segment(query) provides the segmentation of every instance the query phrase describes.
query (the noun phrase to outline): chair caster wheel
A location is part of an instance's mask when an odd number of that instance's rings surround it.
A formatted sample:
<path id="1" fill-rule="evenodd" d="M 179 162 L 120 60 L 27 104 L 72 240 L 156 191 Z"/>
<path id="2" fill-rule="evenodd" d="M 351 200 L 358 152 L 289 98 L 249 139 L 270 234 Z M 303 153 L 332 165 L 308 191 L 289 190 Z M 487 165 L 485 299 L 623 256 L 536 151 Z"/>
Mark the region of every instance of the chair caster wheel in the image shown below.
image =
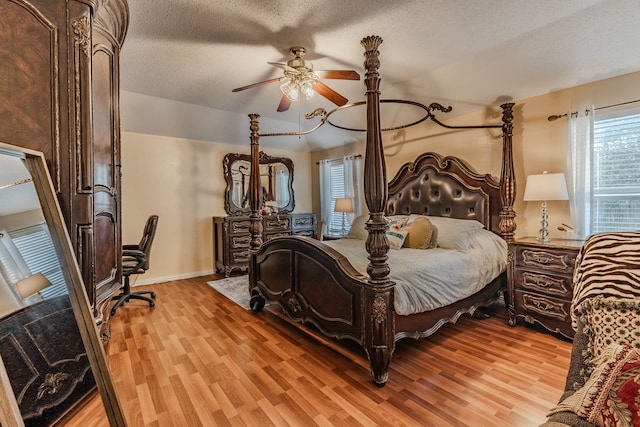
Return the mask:
<path id="1" fill-rule="evenodd" d="M 151 292 L 150 296 L 153 300 L 154 299 L 156 298 L 156 294 L 155 292 Z"/>
<path id="2" fill-rule="evenodd" d="M 253 295 L 250 299 L 250 307 L 253 312 L 257 312 L 262 311 L 265 305 L 265 300 L 263 296 L 255 294 L 257 295 Z"/>
<path id="3" fill-rule="evenodd" d="M 151 308 L 155 307 L 155 302 L 150 302 L 149 304 Z"/>

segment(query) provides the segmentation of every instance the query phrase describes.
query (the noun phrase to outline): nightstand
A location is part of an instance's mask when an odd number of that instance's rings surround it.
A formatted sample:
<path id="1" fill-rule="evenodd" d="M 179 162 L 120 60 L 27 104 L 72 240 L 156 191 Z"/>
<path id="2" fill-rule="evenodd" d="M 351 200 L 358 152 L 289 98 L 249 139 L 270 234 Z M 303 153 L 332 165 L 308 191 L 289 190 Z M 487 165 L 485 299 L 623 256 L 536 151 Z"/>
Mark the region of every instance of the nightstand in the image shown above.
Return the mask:
<path id="1" fill-rule="evenodd" d="M 577 255 L 583 243 L 583 240 L 569 240 L 555 239 L 548 243 L 542 243 L 533 238 L 526 237 L 515 241 L 509 244 L 507 273 L 508 277 L 508 299 L 509 325 L 515 326 L 518 318 L 522 318 L 530 324 L 536 323 L 553 332 L 558 333 L 567 338 L 572 339 L 575 333 L 571 327 L 570 307 L 572 296 L 572 284 L 574 267 Z"/>

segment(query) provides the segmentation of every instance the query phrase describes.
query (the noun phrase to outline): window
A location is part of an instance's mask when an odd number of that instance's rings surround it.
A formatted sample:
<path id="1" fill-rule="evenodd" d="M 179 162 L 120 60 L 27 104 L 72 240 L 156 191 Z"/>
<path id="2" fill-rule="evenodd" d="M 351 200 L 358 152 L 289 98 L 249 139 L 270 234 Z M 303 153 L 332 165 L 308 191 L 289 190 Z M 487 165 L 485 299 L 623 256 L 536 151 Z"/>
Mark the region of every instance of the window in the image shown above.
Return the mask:
<path id="1" fill-rule="evenodd" d="M 10 232 L 0 237 L 0 257 L 3 267 L 0 273 L 4 275 L 6 280 L 14 284 L 33 273 L 41 272 L 52 284 L 41 292 L 42 297 L 46 299 L 67 293 L 66 283 L 48 230 L 45 224 L 41 224 Z"/>
<path id="2" fill-rule="evenodd" d="M 339 159 L 319 161 L 322 234 L 332 236 L 340 236 L 349 231 L 350 225 L 354 218 L 360 215 L 360 206 L 362 198 L 362 192 L 361 161 L 360 156 L 350 156 Z M 337 198 L 351 198 L 354 212 L 350 213 L 335 212 L 335 203 Z"/>
<path id="3" fill-rule="evenodd" d="M 330 190 L 330 218 L 328 226 L 327 234 L 332 235 L 342 235 L 343 225 L 343 213 L 334 211 L 335 203 L 336 199 L 345 197 L 344 174 L 344 164 L 341 158 L 340 160 L 334 160 L 329 162 L 330 183 L 329 192 Z M 344 222 L 345 232 L 348 232 L 350 228 L 349 222 L 345 220 Z"/>
<path id="4" fill-rule="evenodd" d="M 593 129 L 592 161 L 591 174 L 592 197 L 590 210 L 592 229 L 592 233 L 640 229 L 640 109 L 630 110 L 625 110 L 595 115 Z"/>

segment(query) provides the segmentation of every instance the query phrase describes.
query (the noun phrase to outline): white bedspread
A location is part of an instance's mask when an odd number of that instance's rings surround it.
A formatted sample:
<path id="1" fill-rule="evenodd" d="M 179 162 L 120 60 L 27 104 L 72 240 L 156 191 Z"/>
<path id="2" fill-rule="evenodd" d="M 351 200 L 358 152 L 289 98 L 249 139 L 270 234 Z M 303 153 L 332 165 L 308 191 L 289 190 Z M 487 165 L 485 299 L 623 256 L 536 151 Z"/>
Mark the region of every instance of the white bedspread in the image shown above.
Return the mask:
<path id="1" fill-rule="evenodd" d="M 428 249 L 417 249 L 403 248 L 399 250 L 388 250 L 390 277 L 395 283 L 395 310 L 397 314 L 405 315 L 427 311 L 445 306 L 476 293 L 506 269 L 507 259 L 507 243 L 492 232 L 481 230 L 474 237 L 473 247 L 465 251 L 438 248 Z M 356 239 L 343 239 L 324 242 L 348 258 L 353 267 L 366 276 L 366 268 L 369 262 L 364 240 Z"/>

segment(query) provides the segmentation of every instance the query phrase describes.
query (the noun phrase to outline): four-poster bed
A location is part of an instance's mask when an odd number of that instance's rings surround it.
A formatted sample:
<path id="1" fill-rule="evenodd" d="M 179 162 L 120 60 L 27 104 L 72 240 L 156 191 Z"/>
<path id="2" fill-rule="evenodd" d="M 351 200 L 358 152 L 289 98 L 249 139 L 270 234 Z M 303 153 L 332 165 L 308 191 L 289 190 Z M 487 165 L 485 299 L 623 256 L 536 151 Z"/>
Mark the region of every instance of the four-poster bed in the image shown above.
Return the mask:
<path id="1" fill-rule="evenodd" d="M 516 195 L 512 159 L 512 103 L 502 104 L 502 124 L 454 127 L 443 124 L 433 114 L 433 110 L 451 111 L 437 104 L 423 107 L 428 114 L 424 117 L 446 128 L 500 128 L 503 134 L 502 167 L 500 182 L 490 176 L 475 173 L 459 159 L 426 152 L 414 162 L 405 164 L 391 181 L 387 183 L 380 122 L 380 105 L 378 48 L 382 40 L 376 35 L 361 40 L 365 51 L 365 74 L 367 119 L 364 176 L 364 191 L 369 214 L 366 224 L 367 235 L 363 245 L 367 253 L 366 272 L 357 270 L 344 255 L 320 241 L 302 237 L 280 237 L 263 243 L 261 239 L 261 216 L 258 159 L 260 137 L 288 134 L 259 134 L 259 115 L 251 113 L 251 167 L 249 185 L 251 209 L 251 232 L 249 277 L 252 309 L 260 312 L 267 300 L 279 307 L 285 315 L 296 322 L 314 325 L 323 335 L 340 339 L 348 338 L 361 345 L 368 356 L 374 381 L 379 387 L 387 382 L 389 365 L 397 340 L 407 337 L 416 338 L 429 336 L 447 322 L 454 322 L 464 313 L 473 314 L 478 308 L 492 304 L 500 297 L 505 286 L 505 272 L 500 273 L 481 289 L 457 301 L 433 310 L 405 315 L 398 314 L 395 309 L 395 284 L 390 277 L 388 227 L 386 215 L 421 215 L 442 216 L 481 223 L 490 234 L 503 236 L 501 242 L 512 240 L 515 228 L 513 204 Z M 321 126 L 329 115 L 322 110 L 317 110 L 308 117 L 323 115 Z M 506 266 L 506 244 L 503 260 Z"/>

